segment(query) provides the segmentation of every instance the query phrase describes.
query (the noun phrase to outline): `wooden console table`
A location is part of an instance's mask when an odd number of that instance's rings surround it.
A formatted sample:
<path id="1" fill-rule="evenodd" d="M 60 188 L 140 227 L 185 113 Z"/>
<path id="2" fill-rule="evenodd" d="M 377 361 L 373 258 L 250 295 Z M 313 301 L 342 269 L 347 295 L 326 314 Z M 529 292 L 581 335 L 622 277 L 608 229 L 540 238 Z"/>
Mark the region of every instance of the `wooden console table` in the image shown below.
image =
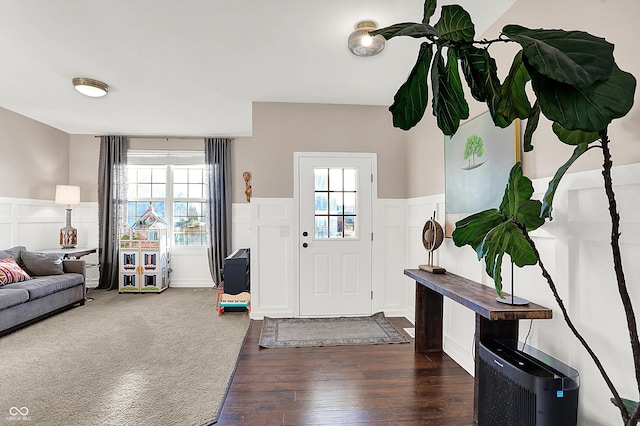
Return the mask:
<path id="1" fill-rule="evenodd" d="M 518 320 L 523 319 L 552 319 L 552 310 L 533 303 L 523 306 L 509 305 L 501 303 L 496 300 L 497 295 L 495 289 L 450 273 L 440 274 L 434 274 L 418 269 L 405 269 L 404 274 L 416 280 L 415 325 L 415 352 L 442 352 L 443 298 L 445 296 L 467 307 L 475 312 L 475 354 L 479 353 L 479 343 L 492 339 L 499 338 L 518 340 Z M 474 390 L 474 419 L 477 423 L 477 415 L 479 383 L 475 379 Z M 476 354 L 475 365 L 475 377 L 478 377 L 479 362 Z"/>

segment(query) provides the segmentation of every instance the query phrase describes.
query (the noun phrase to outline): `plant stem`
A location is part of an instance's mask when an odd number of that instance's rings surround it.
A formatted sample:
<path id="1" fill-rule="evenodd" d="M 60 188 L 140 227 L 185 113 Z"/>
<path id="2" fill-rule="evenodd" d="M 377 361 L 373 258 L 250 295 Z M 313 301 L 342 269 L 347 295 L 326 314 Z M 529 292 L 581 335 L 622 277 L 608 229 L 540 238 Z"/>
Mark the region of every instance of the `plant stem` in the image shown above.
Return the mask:
<path id="1" fill-rule="evenodd" d="M 634 362 L 636 381 L 638 385 L 638 389 L 640 394 L 640 345 L 633 305 L 627 289 L 623 268 L 620 248 L 619 244 L 620 232 L 619 228 L 620 222 L 620 218 L 617 208 L 611 174 L 612 162 L 609 147 L 609 139 L 605 128 L 600 134 L 604 159 L 602 173 L 604 180 L 605 190 L 609 203 L 609 211 L 611 218 L 612 225 L 611 232 L 611 242 L 615 272 L 620 296 L 624 307 L 630 339 Z M 640 418 L 640 405 L 638 405 L 627 423 L 634 426 Z"/>
<path id="2" fill-rule="evenodd" d="M 502 42 L 507 43 L 513 41 L 508 38 L 507 39 L 504 35 L 500 35 L 499 38 L 488 40 L 489 39 L 475 40 L 472 42 L 476 44 L 487 45 L 491 46 L 490 45 L 497 42 Z"/>
<path id="3" fill-rule="evenodd" d="M 622 415 L 623 420 L 626 425 L 630 417 L 626 409 L 618 392 L 599 359 L 581 334 L 574 325 L 569 316 L 563 301 L 560 297 L 554 282 L 551 276 L 545 267 L 535 244 L 524 227 L 520 227 L 526 239 L 533 249 L 538 260 L 538 264 L 561 310 L 566 323 L 575 336 L 586 350 L 591 357 L 613 395 Z"/>

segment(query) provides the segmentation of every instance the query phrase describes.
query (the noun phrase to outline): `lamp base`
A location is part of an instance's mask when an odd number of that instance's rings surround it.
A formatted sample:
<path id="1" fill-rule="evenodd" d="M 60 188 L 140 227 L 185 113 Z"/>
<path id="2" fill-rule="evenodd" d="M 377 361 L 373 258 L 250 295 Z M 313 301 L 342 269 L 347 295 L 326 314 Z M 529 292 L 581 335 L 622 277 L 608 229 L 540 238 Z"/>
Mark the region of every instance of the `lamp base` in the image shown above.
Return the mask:
<path id="1" fill-rule="evenodd" d="M 60 244 L 62 248 L 75 248 L 77 244 L 77 230 L 70 226 L 66 226 L 60 229 Z"/>
<path id="2" fill-rule="evenodd" d="M 419 269 L 435 274 L 444 274 L 447 270 L 438 266 L 432 265 L 419 265 Z"/>

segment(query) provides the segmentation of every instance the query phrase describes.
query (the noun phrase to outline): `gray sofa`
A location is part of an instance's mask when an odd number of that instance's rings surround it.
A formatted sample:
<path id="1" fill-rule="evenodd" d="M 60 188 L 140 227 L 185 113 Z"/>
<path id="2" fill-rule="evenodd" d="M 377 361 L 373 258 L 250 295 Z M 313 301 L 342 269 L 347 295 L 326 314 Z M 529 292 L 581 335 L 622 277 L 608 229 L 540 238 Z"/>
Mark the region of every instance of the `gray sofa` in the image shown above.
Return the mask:
<path id="1" fill-rule="evenodd" d="M 27 251 L 23 245 L 0 251 L 0 259 L 13 258 L 16 262 L 32 279 L 0 285 L 0 336 L 7 334 L 17 329 L 76 305 L 84 305 L 86 292 L 85 283 L 85 262 L 81 260 L 60 259 L 59 256 Z"/>

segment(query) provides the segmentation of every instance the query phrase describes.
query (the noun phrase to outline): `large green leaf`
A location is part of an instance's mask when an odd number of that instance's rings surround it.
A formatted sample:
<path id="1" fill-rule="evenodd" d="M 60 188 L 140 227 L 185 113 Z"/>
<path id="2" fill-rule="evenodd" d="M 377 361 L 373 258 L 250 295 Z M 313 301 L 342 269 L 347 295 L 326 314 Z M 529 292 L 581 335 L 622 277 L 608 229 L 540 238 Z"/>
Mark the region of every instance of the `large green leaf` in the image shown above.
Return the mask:
<path id="1" fill-rule="evenodd" d="M 428 87 L 427 82 L 429 69 L 433 53 L 432 43 L 424 42 L 421 45 L 417 60 L 406 82 L 398 90 L 394 98 L 394 102 L 389 109 L 393 116 L 393 125 L 404 130 L 408 130 L 417 124 L 423 116 L 428 102 Z"/>
<path id="2" fill-rule="evenodd" d="M 472 45 L 460 48 L 459 53 L 463 74 L 474 98 L 480 102 L 485 102 L 488 98 L 493 96 L 492 87 L 500 85 L 497 75 L 497 68 L 495 60 L 491 58 L 487 50 L 478 48 Z M 494 82 L 487 86 L 488 81 Z"/>
<path id="3" fill-rule="evenodd" d="M 502 287 L 501 266 L 504 255 L 508 254 L 513 262 L 520 267 L 537 263 L 535 251 L 526 238 L 525 232 L 536 229 L 544 223 L 544 219 L 539 216 L 541 205 L 540 201 L 529 199 L 533 193 L 533 186 L 530 180 L 523 175 L 520 163 L 516 163 L 510 173 L 509 180 L 499 210 L 491 209 L 470 216 L 457 222 L 452 236 L 455 244 L 459 247 L 467 244 L 474 248 L 479 259 L 485 258 L 486 271 L 494 280 L 496 290 L 502 297 Z"/>
<path id="4" fill-rule="evenodd" d="M 557 170 L 554 176 L 548 184 L 548 188 L 544 196 L 540 211 L 540 216 L 544 218 L 549 218 L 549 221 L 553 219 L 551 215 L 553 200 L 555 193 L 562 178 L 571 165 L 583 154 L 588 150 L 588 143 L 581 143 L 576 146 L 570 159 Z"/>
<path id="5" fill-rule="evenodd" d="M 588 144 L 594 141 L 599 139 L 600 137 L 598 132 L 584 132 L 580 130 L 569 131 L 565 129 L 557 123 L 553 123 L 552 127 L 553 131 L 558 137 L 559 140 L 564 143 L 570 145 L 578 145 L 582 143 L 586 143 Z"/>
<path id="6" fill-rule="evenodd" d="M 429 38 L 433 38 L 438 35 L 436 30 L 430 25 L 422 23 L 405 22 L 396 24 L 373 31 L 369 32 L 372 36 L 381 35 L 387 40 L 388 40 L 394 37 L 405 36 L 416 38 L 421 38 L 425 37 Z"/>
<path id="7" fill-rule="evenodd" d="M 479 256 L 484 257 L 487 272 L 489 276 L 493 278 L 496 290 L 500 297 L 503 298 L 502 287 L 502 281 L 501 270 L 504 254 L 509 254 L 511 261 L 520 267 L 527 265 L 532 265 L 536 263 L 538 259 L 533 248 L 526 238 L 520 227 L 513 220 L 508 219 L 488 232 L 480 247 L 476 250 Z"/>
<path id="8" fill-rule="evenodd" d="M 475 250 L 480 246 L 486 234 L 491 230 L 503 222 L 503 218 L 497 209 L 489 209 L 484 211 L 477 213 L 462 219 L 455 224 L 455 229 L 452 234 L 453 241 L 456 246 L 461 247 L 468 244 Z M 482 259 L 480 255 L 479 260 Z"/>
<path id="9" fill-rule="evenodd" d="M 504 255 L 507 251 L 507 247 L 512 233 L 518 230 L 516 225 L 511 221 L 506 221 L 489 231 L 485 237 L 481 245 L 477 248 L 478 258 L 485 258 L 485 268 L 487 273 L 494 281 L 495 288 L 500 298 L 503 298 L 501 268 Z"/>
<path id="10" fill-rule="evenodd" d="M 533 150 L 532 140 L 533 134 L 538 127 L 540 112 L 540 108 L 538 102 L 536 101 L 533 106 L 530 115 L 527 120 L 526 128 L 525 128 L 523 145 L 525 153 Z"/>
<path id="11" fill-rule="evenodd" d="M 465 119 L 469 117 L 469 107 L 464 97 L 464 93 L 458 69 L 458 64 L 456 50 L 451 48 L 447 49 L 447 63 L 445 67 L 443 56 L 440 47 L 437 52 L 431 72 L 433 93 L 433 113 L 436 117 L 438 126 L 445 135 L 453 135 L 458 130 L 461 119 Z"/>
<path id="12" fill-rule="evenodd" d="M 495 91 L 493 96 L 486 101 L 490 114 L 495 125 L 501 128 L 506 128 L 513 122 L 503 115 L 498 111 L 500 100 L 499 87 L 493 89 Z"/>
<path id="13" fill-rule="evenodd" d="M 430 19 L 433 15 L 437 6 L 437 0 L 425 0 L 424 6 L 423 21 L 421 21 L 425 24 L 429 24 Z"/>
<path id="14" fill-rule="evenodd" d="M 583 88 L 591 86 L 597 81 L 607 79 L 613 70 L 614 63 L 613 52 L 614 46 L 603 39 L 581 31 L 530 29 L 517 25 L 508 25 L 503 28 L 502 33 L 522 46 L 528 62 L 541 74 L 556 81 Z"/>
<path id="15" fill-rule="evenodd" d="M 541 205 L 540 201 L 530 199 L 534 192 L 532 183 L 523 173 L 521 163 L 517 162 L 511 169 L 508 182 L 503 199 L 500 206 L 500 213 L 505 216 L 512 218 L 518 223 L 522 225 L 529 231 L 536 229 L 544 223 L 544 218 L 540 218 L 540 209 Z"/>
<path id="16" fill-rule="evenodd" d="M 470 15 L 460 5 L 451 5 L 449 6 L 443 6 L 441 10 L 441 15 L 439 20 L 434 26 L 440 39 L 455 42 L 465 41 L 466 42 L 473 42 L 475 34 L 475 28 Z"/>
<path id="17" fill-rule="evenodd" d="M 462 70 L 473 97 L 480 102 L 486 102 L 495 125 L 504 128 L 508 127 L 512 121 L 508 119 L 498 112 L 500 101 L 502 88 L 497 73 L 497 68 L 495 60 L 491 57 L 486 49 L 477 48 L 471 45 L 458 46 L 457 48 L 461 60 Z"/>
<path id="18" fill-rule="evenodd" d="M 524 87 L 530 78 L 525 66 L 522 61 L 522 50 L 514 58 L 511 68 L 507 77 L 502 85 L 502 89 L 497 111 L 499 113 L 508 120 L 512 121 L 517 118 L 524 119 L 528 118 L 531 112 L 531 106 Z"/>
<path id="19" fill-rule="evenodd" d="M 552 80 L 538 73 L 527 64 L 532 81 L 533 88 L 538 98 L 542 113 L 550 120 L 556 122 L 564 128 L 571 131 L 580 130 L 587 132 L 597 132 L 603 129 L 614 119 L 626 115 L 633 105 L 636 82 L 635 78 L 630 74 L 621 70 L 616 66 L 607 80 L 597 82 L 591 86 L 584 88 L 578 88 Z"/>

